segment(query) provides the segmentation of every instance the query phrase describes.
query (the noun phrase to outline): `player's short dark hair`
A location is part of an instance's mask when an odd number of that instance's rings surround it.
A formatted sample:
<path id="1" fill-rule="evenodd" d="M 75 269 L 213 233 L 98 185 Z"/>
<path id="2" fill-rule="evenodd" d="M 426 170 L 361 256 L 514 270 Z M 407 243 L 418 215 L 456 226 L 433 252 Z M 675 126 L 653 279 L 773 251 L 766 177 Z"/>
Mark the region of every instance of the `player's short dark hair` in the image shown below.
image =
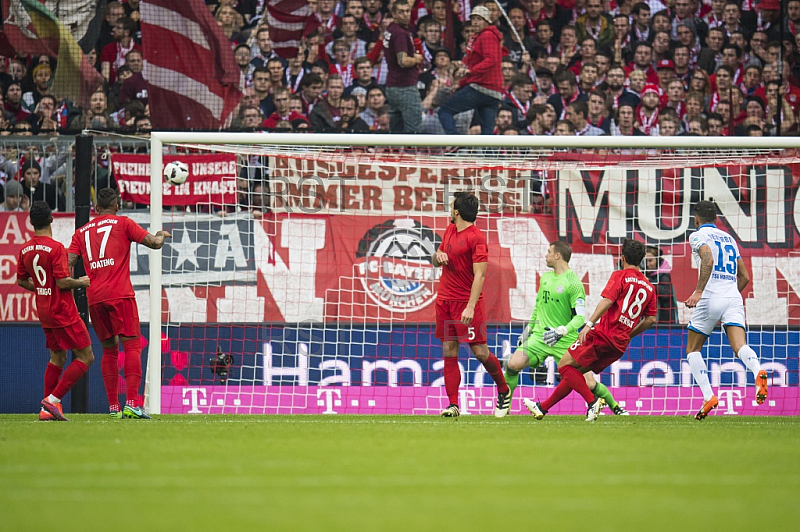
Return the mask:
<path id="1" fill-rule="evenodd" d="M 699 219 L 704 222 L 714 222 L 717 217 L 717 212 L 716 205 L 714 202 L 706 200 L 702 200 L 695 205 L 694 212 Z"/>
<path id="2" fill-rule="evenodd" d="M 110 188 L 105 188 L 100 190 L 97 194 L 97 210 L 106 210 L 112 208 L 114 203 L 118 202 L 118 194 L 114 189 Z"/>
<path id="3" fill-rule="evenodd" d="M 558 240 L 550 243 L 556 253 L 559 253 L 564 261 L 568 263 L 570 261 L 572 250 L 571 252 L 571 247 L 568 243 L 564 241 Z"/>
<path id="4" fill-rule="evenodd" d="M 46 228 L 51 224 L 52 216 L 52 211 L 48 204 L 44 201 L 34 201 L 30 210 L 30 221 L 35 230 L 40 230 Z"/>
<path id="5" fill-rule="evenodd" d="M 479 204 L 477 197 L 468 192 L 458 192 L 454 194 L 454 201 L 453 208 L 458 211 L 463 220 L 469 222 L 474 222 L 477 216 Z"/>
<path id="6" fill-rule="evenodd" d="M 628 265 L 632 265 L 639 266 L 646 254 L 646 247 L 644 243 L 633 239 L 625 239 L 622 246 L 622 256 Z"/>

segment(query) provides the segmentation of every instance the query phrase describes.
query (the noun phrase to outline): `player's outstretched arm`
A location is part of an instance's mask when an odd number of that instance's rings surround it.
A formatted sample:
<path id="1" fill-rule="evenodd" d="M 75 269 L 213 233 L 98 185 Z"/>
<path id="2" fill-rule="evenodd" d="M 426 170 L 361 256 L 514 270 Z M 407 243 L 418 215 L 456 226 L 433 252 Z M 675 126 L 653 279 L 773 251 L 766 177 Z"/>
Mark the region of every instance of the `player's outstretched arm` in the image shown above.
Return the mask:
<path id="1" fill-rule="evenodd" d="M 700 271 L 696 288 L 692 295 L 685 301 L 686 307 L 691 308 L 696 307 L 702 297 L 703 291 L 710 278 L 714 266 L 713 257 L 710 248 L 704 244 L 699 248 L 697 252 L 701 259 Z"/>
<path id="2" fill-rule="evenodd" d="M 630 333 L 630 338 L 634 337 L 648 329 L 654 324 L 656 320 L 656 316 L 645 316 L 637 325 Z"/>
<path id="3" fill-rule="evenodd" d="M 737 259 L 737 286 L 740 293 L 746 288 L 750 281 L 750 276 L 746 266 L 742 258 Z"/>
<path id="4" fill-rule="evenodd" d="M 171 234 L 166 231 L 159 231 L 154 235 L 148 234 L 142 242 L 142 244 L 151 249 L 161 249 L 163 245 L 166 238 L 171 238 Z"/>
<path id="5" fill-rule="evenodd" d="M 27 278 L 25 279 L 18 279 L 17 281 L 17 285 L 26 290 L 33 292 L 35 291 L 35 286 L 31 278 Z"/>
<path id="6" fill-rule="evenodd" d="M 75 279 L 71 277 L 67 277 L 60 279 L 56 279 L 56 283 L 59 288 L 63 290 L 80 288 L 84 288 L 90 286 L 90 281 L 88 276 L 83 276 L 78 279 Z"/>

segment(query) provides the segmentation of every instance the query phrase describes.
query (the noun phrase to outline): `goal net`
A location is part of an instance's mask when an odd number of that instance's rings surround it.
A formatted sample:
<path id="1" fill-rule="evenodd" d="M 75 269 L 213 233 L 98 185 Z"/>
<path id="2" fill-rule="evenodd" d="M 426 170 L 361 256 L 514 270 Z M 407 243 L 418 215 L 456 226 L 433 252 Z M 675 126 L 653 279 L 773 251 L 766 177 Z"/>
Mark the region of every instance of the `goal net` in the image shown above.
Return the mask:
<path id="1" fill-rule="evenodd" d="M 430 262 L 450 221 L 449 210 L 455 191 L 471 191 L 479 197 L 482 209 L 476 222 L 490 244 L 488 271 L 483 289 L 489 349 L 503 360 L 511 355 L 532 313 L 549 243 L 561 239 L 572 245 L 571 269 L 583 280 L 590 314 L 617 262 L 624 238 L 636 238 L 651 246 L 646 270 L 659 293 L 657 325 L 633 340 L 625 356 L 598 377 L 631 414 L 680 415 L 696 413 L 703 400 L 685 357 L 686 325 L 693 312 L 682 304 L 696 286 L 697 272 L 687 240 L 694 227 L 692 205 L 703 198 L 715 201 L 719 211 L 718 225 L 736 237 L 752 279 L 744 293 L 748 326 L 747 338 L 769 375 L 770 395 L 766 404 L 756 407 L 753 377 L 733 354 L 721 329 L 714 329 L 703 350 L 713 388 L 721 402 L 716 414 L 798 415 L 798 352 L 800 348 L 800 258 L 798 246 L 800 156 L 788 139 L 717 139 L 719 148 L 700 148 L 700 138 L 466 137 L 155 133 L 153 137 L 151 233 L 163 226 L 173 237 L 160 253 L 151 256 L 150 297 L 150 360 L 148 368 L 148 405 L 154 413 L 215 413 L 438 414 L 448 403 L 444 388 L 441 344 L 434 336 L 434 305 L 440 273 Z M 464 344 L 460 350 L 462 415 L 491 413 L 497 388 Z M 510 413 L 525 414 L 522 398 L 546 398 L 559 380 L 554 361 L 549 358 L 543 366 L 522 372 Z M 187 163 L 190 179 L 179 187 L 163 183 L 162 166 L 173 159 Z M 553 413 L 585 414 L 583 400 L 575 393 L 557 406 Z"/>

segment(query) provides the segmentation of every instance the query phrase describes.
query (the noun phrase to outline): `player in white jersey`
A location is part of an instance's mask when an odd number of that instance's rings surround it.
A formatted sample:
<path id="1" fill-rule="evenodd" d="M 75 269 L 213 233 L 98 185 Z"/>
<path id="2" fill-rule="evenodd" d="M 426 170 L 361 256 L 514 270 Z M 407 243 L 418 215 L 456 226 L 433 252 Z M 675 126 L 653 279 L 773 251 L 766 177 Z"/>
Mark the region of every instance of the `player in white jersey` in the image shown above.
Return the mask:
<path id="1" fill-rule="evenodd" d="M 687 357 L 692 373 L 704 396 L 703 406 L 694 417 L 698 420 L 704 419 L 712 409 L 718 407 L 718 399 L 713 393 L 707 373 L 707 368 L 700 351 L 718 322 L 722 323 L 732 350 L 755 376 L 757 404 L 762 404 L 767 398 L 767 374 L 761 367 L 757 354 L 746 342 L 745 315 L 741 293 L 749 283 L 750 278 L 736 242 L 732 236 L 716 227 L 716 205 L 709 201 L 700 201 L 695 206 L 695 223 L 697 230 L 690 235 L 689 240 L 699 272 L 696 290 L 685 302 L 686 306 L 695 310 L 688 326 Z"/>

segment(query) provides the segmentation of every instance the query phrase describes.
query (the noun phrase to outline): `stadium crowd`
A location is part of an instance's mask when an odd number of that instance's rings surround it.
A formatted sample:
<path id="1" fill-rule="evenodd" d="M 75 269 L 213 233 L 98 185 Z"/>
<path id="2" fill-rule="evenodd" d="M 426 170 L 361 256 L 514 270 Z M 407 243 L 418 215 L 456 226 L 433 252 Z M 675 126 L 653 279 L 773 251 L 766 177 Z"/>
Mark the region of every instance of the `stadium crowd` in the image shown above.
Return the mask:
<path id="1" fill-rule="evenodd" d="M 242 99 L 229 124 L 230 129 L 272 131 L 598 135 L 772 135 L 796 133 L 800 96 L 800 65 L 796 35 L 800 22 L 800 0 L 788 0 L 781 28 L 779 0 L 526 0 L 501 0 L 507 20 L 494 0 L 309 0 L 319 26 L 302 40 L 296 57 L 283 58 L 274 53 L 263 0 L 205 0 L 230 43 L 241 74 Z M 107 3 L 100 39 L 86 55 L 107 82 L 83 109 L 51 92 L 52 69 L 57 59 L 45 56 L 0 58 L 0 79 L 3 89 L 1 135 L 47 135 L 91 129 L 146 133 L 151 129 L 141 47 L 139 0 Z"/>

